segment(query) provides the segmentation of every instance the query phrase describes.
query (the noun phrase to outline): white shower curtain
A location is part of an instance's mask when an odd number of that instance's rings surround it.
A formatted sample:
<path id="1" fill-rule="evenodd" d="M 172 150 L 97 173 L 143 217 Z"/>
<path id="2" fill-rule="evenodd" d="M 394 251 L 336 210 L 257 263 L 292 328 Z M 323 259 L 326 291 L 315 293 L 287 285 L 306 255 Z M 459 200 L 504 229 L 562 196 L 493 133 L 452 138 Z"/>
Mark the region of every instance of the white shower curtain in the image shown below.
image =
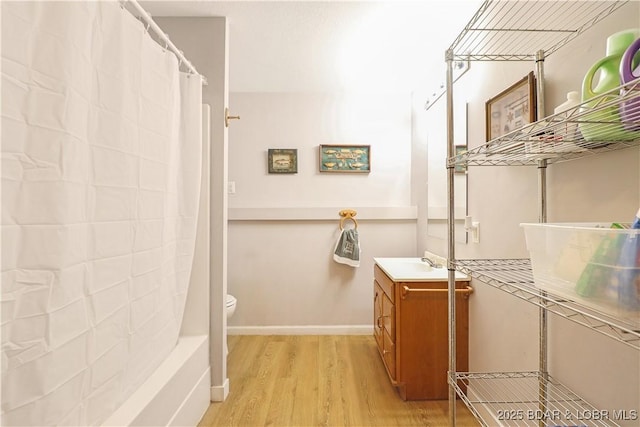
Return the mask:
<path id="1" fill-rule="evenodd" d="M 2 26 L 2 256 L 1 329 L 2 341 L 2 425 L 99 425 L 139 386 L 168 355 L 177 342 L 192 264 L 200 181 L 201 129 L 201 77 L 180 73 L 177 57 L 151 40 L 143 25 L 115 1 L 33 2 L 1 2 Z"/>

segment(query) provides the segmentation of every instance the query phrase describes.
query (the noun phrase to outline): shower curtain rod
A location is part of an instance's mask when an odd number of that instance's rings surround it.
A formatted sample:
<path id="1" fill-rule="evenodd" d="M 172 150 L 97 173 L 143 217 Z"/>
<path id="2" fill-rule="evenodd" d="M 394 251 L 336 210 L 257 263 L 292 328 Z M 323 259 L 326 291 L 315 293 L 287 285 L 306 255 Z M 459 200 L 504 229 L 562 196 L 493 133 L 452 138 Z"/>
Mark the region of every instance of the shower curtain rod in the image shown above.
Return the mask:
<path id="1" fill-rule="evenodd" d="M 132 5 L 140 15 L 140 16 L 152 30 L 157 34 L 161 41 L 165 43 L 166 48 L 170 49 L 178 57 L 179 61 L 183 64 L 193 73 L 200 76 L 204 85 L 208 84 L 206 77 L 199 73 L 195 67 L 191 63 L 184 55 L 183 52 L 178 49 L 169 38 L 167 34 L 163 32 L 161 28 L 154 22 L 151 16 L 139 4 L 136 0 L 121 0 L 121 4 L 128 3 Z"/>

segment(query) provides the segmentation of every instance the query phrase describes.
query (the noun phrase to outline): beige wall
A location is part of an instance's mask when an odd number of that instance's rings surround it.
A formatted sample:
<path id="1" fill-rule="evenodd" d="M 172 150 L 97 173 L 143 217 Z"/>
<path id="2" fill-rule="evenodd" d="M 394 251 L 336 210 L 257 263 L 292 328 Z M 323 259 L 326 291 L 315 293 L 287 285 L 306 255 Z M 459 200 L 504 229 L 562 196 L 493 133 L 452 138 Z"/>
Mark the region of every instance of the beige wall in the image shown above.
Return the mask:
<path id="1" fill-rule="evenodd" d="M 411 94 L 325 92 L 321 93 L 238 93 L 229 95 L 232 108 L 242 119 L 233 125 L 229 133 L 229 181 L 234 182 L 236 193 L 229 195 L 230 218 L 229 239 L 229 272 L 228 291 L 239 299 L 236 314 L 230 320 L 230 333 L 286 333 L 294 330 L 372 333 L 373 257 L 416 256 L 416 210 L 411 201 Z M 352 144 L 369 145 L 371 150 L 371 173 L 319 173 L 318 148 L 319 144 Z M 331 257 L 339 232 L 339 210 L 348 208 L 356 209 L 362 251 L 360 268 L 335 263 Z M 266 153 L 269 148 L 298 149 L 298 172 L 294 174 L 268 174 Z"/>

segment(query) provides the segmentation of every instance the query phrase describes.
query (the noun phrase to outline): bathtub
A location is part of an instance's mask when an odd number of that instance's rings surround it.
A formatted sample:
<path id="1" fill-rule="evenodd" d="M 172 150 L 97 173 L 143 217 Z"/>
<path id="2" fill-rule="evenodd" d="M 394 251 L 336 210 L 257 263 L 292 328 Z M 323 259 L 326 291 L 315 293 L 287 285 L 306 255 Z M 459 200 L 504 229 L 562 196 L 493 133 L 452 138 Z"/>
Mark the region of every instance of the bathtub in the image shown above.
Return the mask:
<path id="1" fill-rule="evenodd" d="M 143 385 L 102 424 L 105 426 L 193 426 L 197 425 L 210 403 L 210 388 L 209 347 L 208 338 L 205 334 L 197 336 L 184 336 L 180 337 L 176 346 L 169 356 Z"/>
<path id="2" fill-rule="evenodd" d="M 175 347 L 164 362 L 160 365 L 147 381 L 104 422 L 103 426 L 196 426 L 206 411 L 212 398 L 209 341 L 210 292 L 209 239 L 210 230 L 209 226 L 210 202 L 209 193 L 210 105 L 203 105 L 203 128 L 202 181 L 200 197 L 199 217 L 195 250 L 188 295 L 186 301 L 181 332 Z"/>

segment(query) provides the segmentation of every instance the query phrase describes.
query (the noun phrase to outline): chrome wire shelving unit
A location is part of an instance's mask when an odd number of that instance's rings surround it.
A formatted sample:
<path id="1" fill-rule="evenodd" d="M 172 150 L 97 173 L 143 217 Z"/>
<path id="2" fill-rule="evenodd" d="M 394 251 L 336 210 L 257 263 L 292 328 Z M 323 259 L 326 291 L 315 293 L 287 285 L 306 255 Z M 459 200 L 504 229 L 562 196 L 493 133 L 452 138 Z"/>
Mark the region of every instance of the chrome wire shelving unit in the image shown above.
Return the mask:
<path id="1" fill-rule="evenodd" d="M 529 260 L 457 260 L 455 254 L 454 167 L 459 166 L 536 166 L 538 170 L 538 214 L 540 222 L 546 222 L 546 169 L 548 165 L 610 151 L 640 146 L 640 129 L 636 135 L 623 130 L 618 108 L 631 101 L 635 108 L 640 108 L 640 79 L 589 100 L 567 113 L 546 116 L 544 109 L 544 59 L 549 56 L 627 3 L 626 1 L 568 2 L 511 1 L 485 0 L 446 52 L 447 147 L 449 308 L 449 421 L 452 426 L 456 423 L 455 401 L 458 396 L 483 426 L 528 425 L 532 426 L 563 425 L 598 426 L 618 425 L 616 421 L 624 419 L 624 414 L 610 414 L 596 409 L 549 375 L 547 367 L 547 314 L 551 313 L 586 327 L 640 351 L 640 332 L 636 326 L 536 288 Z M 455 274 L 456 270 L 539 307 L 539 370 L 534 372 L 456 372 L 456 325 Z M 454 65 L 461 61 L 535 61 L 538 117 L 543 119 L 462 153 L 454 153 L 453 106 Z"/>
<path id="2" fill-rule="evenodd" d="M 543 308 L 552 313 L 598 332 L 640 351 L 640 329 L 633 325 L 566 299 L 555 296 L 535 287 L 531 266 L 529 259 L 481 259 L 479 260 L 456 260 L 456 269 L 493 287 L 511 294 L 525 301 Z"/>
<path id="3" fill-rule="evenodd" d="M 537 50 L 542 50 L 549 56 L 591 27 L 628 2 L 626 1 L 604 1 L 582 2 L 561 1 L 553 2 L 527 1 L 485 1 L 451 45 L 454 61 L 520 61 L 533 59 Z"/>
<path id="4" fill-rule="evenodd" d="M 567 112 L 551 115 L 542 120 L 532 123 L 492 141 L 448 159 L 447 164 L 451 166 L 459 165 L 470 166 L 537 166 L 541 160 L 551 164 L 636 146 L 640 146 L 640 88 L 640 78 L 611 90 L 585 102 Z M 619 113 L 620 108 L 625 105 L 625 118 L 631 118 L 625 121 Z M 589 138 L 583 136 L 582 129 L 586 132 Z"/>
<path id="5" fill-rule="evenodd" d="M 632 416 L 622 411 L 614 412 L 598 410 L 561 383 L 550 376 L 535 372 L 466 373 L 458 375 L 455 387 L 465 404 L 470 407 L 475 417 L 485 425 L 517 426 L 528 425 L 559 426 L 583 426 L 588 424 L 594 426 L 616 426 L 618 421 Z M 539 406 L 539 402 L 544 398 L 546 403 L 543 409 Z"/>

